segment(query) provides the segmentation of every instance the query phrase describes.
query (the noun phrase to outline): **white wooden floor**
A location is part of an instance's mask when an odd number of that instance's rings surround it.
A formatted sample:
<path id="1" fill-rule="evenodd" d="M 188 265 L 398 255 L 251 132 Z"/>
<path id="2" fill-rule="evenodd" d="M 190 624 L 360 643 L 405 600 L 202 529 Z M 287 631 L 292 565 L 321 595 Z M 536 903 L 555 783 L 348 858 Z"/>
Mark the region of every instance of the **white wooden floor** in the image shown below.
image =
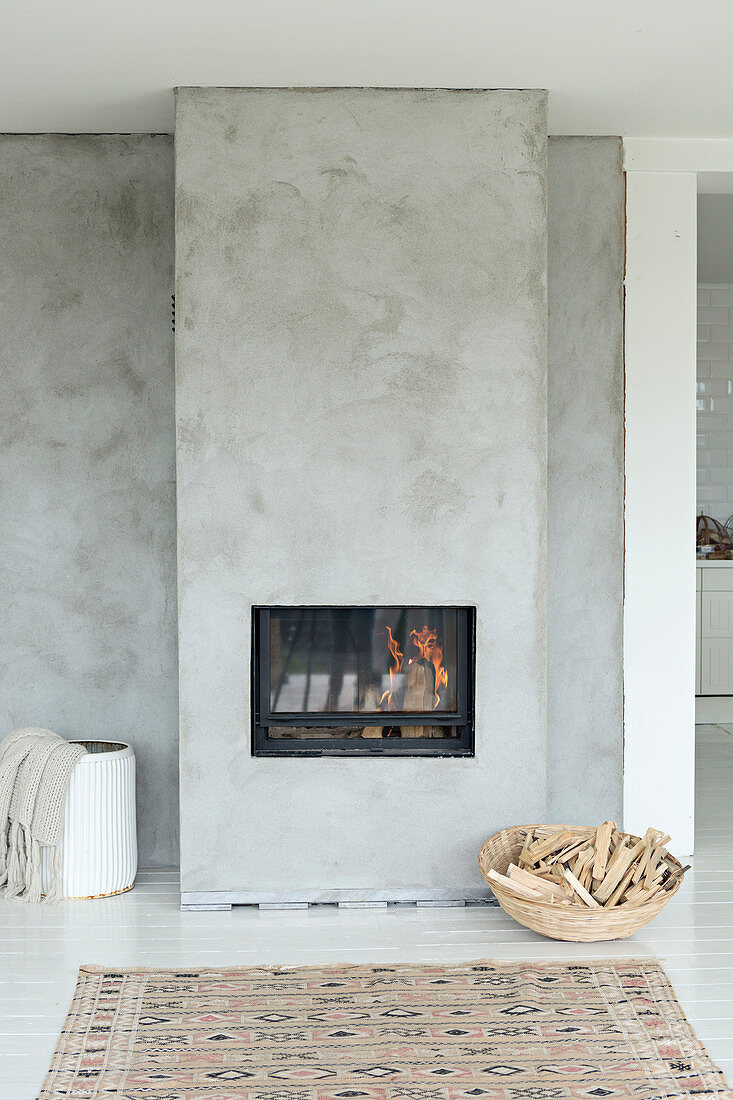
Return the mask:
<path id="1" fill-rule="evenodd" d="M 659 956 L 664 963 L 687 1013 L 712 1056 L 733 1081 L 733 726 L 702 726 L 698 728 L 697 808 L 698 848 L 694 866 L 677 898 L 648 930 L 625 942 L 596 945 L 565 945 L 544 940 L 510 921 L 497 907 L 430 909 L 405 907 L 371 910 L 342 910 L 327 906 L 292 912 L 263 912 L 245 907 L 219 913 L 181 912 L 179 908 L 175 871 L 142 872 L 135 890 L 118 898 L 45 907 L 0 901 L 0 1100 L 34 1100 L 46 1070 L 73 991 L 77 967 L 83 963 L 162 966 L 404 961 L 457 961 L 484 957 L 502 959 L 578 959 L 594 957 Z"/>

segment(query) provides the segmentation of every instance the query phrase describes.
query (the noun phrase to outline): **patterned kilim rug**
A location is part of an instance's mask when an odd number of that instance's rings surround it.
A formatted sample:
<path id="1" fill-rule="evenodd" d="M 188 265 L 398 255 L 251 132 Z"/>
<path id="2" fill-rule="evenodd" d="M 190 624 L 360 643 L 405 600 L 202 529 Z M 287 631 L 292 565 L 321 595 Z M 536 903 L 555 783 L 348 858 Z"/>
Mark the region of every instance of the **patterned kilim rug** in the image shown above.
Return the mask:
<path id="1" fill-rule="evenodd" d="M 85 966 L 40 1100 L 192 1100 L 516 1100 L 551 1100 L 616 1097 L 656 1100 L 707 1096 L 727 1100 L 733 1097 L 686 1020 L 663 969 L 652 960 L 566 964 L 527 963 L 273 969 L 112 970 Z"/>

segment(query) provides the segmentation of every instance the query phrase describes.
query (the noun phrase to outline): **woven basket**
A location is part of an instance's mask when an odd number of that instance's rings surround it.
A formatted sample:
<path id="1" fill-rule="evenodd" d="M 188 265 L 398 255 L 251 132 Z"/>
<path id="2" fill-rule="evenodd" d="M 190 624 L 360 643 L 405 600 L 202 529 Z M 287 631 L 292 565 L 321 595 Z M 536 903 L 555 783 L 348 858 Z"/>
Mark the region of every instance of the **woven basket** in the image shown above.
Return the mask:
<path id="1" fill-rule="evenodd" d="M 519 923 L 549 938 L 568 941 L 589 942 L 627 938 L 652 921 L 677 892 L 682 881 L 681 875 L 673 884 L 670 890 L 643 904 L 636 906 L 621 905 L 610 909 L 592 909 L 580 904 L 571 906 L 558 906 L 539 900 L 524 900 L 512 894 L 500 885 L 487 879 L 488 884 L 503 909 Z M 525 841 L 526 834 L 531 831 L 537 838 L 549 837 L 560 828 L 571 828 L 579 837 L 587 832 L 589 839 L 595 834 L 595 828 L 551 825 L 531 825 L 503 830 L 486 841 L 479 854 L 479 867 L 485 879 L 490 869 L 506 876 L 509 863 L 516 863 Z M 668 861 L 677 869 L 681 864 L 669 854 Z M 632 841 L 640 839 L 630 834 Z"/>
<path id="2" fill-rule="evenodd" d="M 730 534 L 724 525 L 714 518 L 701 513 L 696 520 L 696 546 L 709 545 L 716 545 L 730 548 L 733 541 Z"/>

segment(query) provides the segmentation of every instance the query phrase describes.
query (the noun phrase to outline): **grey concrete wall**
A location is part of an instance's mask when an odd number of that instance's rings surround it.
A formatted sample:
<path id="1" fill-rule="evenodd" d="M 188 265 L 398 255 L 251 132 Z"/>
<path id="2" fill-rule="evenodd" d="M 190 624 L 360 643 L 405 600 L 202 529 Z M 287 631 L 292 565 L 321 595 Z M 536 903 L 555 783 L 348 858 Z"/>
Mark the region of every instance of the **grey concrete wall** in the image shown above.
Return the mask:
<path id="1" fill-rule="evenodd" d="M 546 230 L 546 97 L 538 92 L 311 91 L 186 89 L 178 93 L 176 128 L 177 395 L 182 857 L 183 891 L 233 891 L 242 896 L 328 896 L 330 891 L 432 893 L 483 891 L 475 860 L 481 841 L 508 822 L 545 817 Z M 250 754 L 249 681 L 251 604 L 390 604 L 475 603 L 478 617 L 477 750 L 475 759 L 254 759 Z"/>
<path id="2" fill-rule="evenodd" d="M 3 594 L 3 622 L 0 634 L 0 737 L 18 725 L 48 726 L 66 737 L 117 738 L 132 742 L 137 755 L 140 857 L 145 864 L 177 863 L 177 710 L 175 614 L 174 386 L 170 299 L 173 278 L 172 147 L 168 137 L 0 137 L 0 497 L 0 590 Z"/>
<path id="3" fill-rule="evenodd" d="M 622 599 L 623 571 L 623 326 L 622 303 L 623 257 L 623 195 L 621 143 L 617 138 L 552 138 L 549 143 L 548 236 L 549 357 L 548 362 L 548 550 L 547 627 L 548 665 L 548 787 L 550 820 L 590 824 L 608 817 L 621 821 L 623 766 Z"/>

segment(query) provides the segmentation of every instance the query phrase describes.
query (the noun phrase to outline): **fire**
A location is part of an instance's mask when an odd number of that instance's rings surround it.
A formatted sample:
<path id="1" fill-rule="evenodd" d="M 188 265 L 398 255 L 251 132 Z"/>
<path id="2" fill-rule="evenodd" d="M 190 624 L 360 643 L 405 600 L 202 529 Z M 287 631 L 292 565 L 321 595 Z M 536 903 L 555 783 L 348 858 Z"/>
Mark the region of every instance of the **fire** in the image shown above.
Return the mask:
<path id="1" fill-rule="evenodd" d="M 393 665 L 389 668 L 390 682 L 390 689 L 385 691 L 378 704 L 380 708 L 385 700 L 387 700 L 387 710 L 394 710 L 393 703 L 394 677 L 401 671 L 403 660 L 403 654 L 400 650 L 397 642 L 393 636 L 388 624 L 386 628 L 388 635 L 388 645 L 391 656 L 393 660 Z"/>
<path id="2" fill-rule="evenodd" d="M 419 649 L 421 657 L 433 664 L 435 672 L 435 701 L 433 710 L 440 705 L 439 691 L 441 687 L 447 687 L 448 681 L 447 670 L 443 664 L 443 646 L 438 641 L 437 630 L 424 625 L 421 631 L 412 630 L 410 634 L 414 645 Z"/>

